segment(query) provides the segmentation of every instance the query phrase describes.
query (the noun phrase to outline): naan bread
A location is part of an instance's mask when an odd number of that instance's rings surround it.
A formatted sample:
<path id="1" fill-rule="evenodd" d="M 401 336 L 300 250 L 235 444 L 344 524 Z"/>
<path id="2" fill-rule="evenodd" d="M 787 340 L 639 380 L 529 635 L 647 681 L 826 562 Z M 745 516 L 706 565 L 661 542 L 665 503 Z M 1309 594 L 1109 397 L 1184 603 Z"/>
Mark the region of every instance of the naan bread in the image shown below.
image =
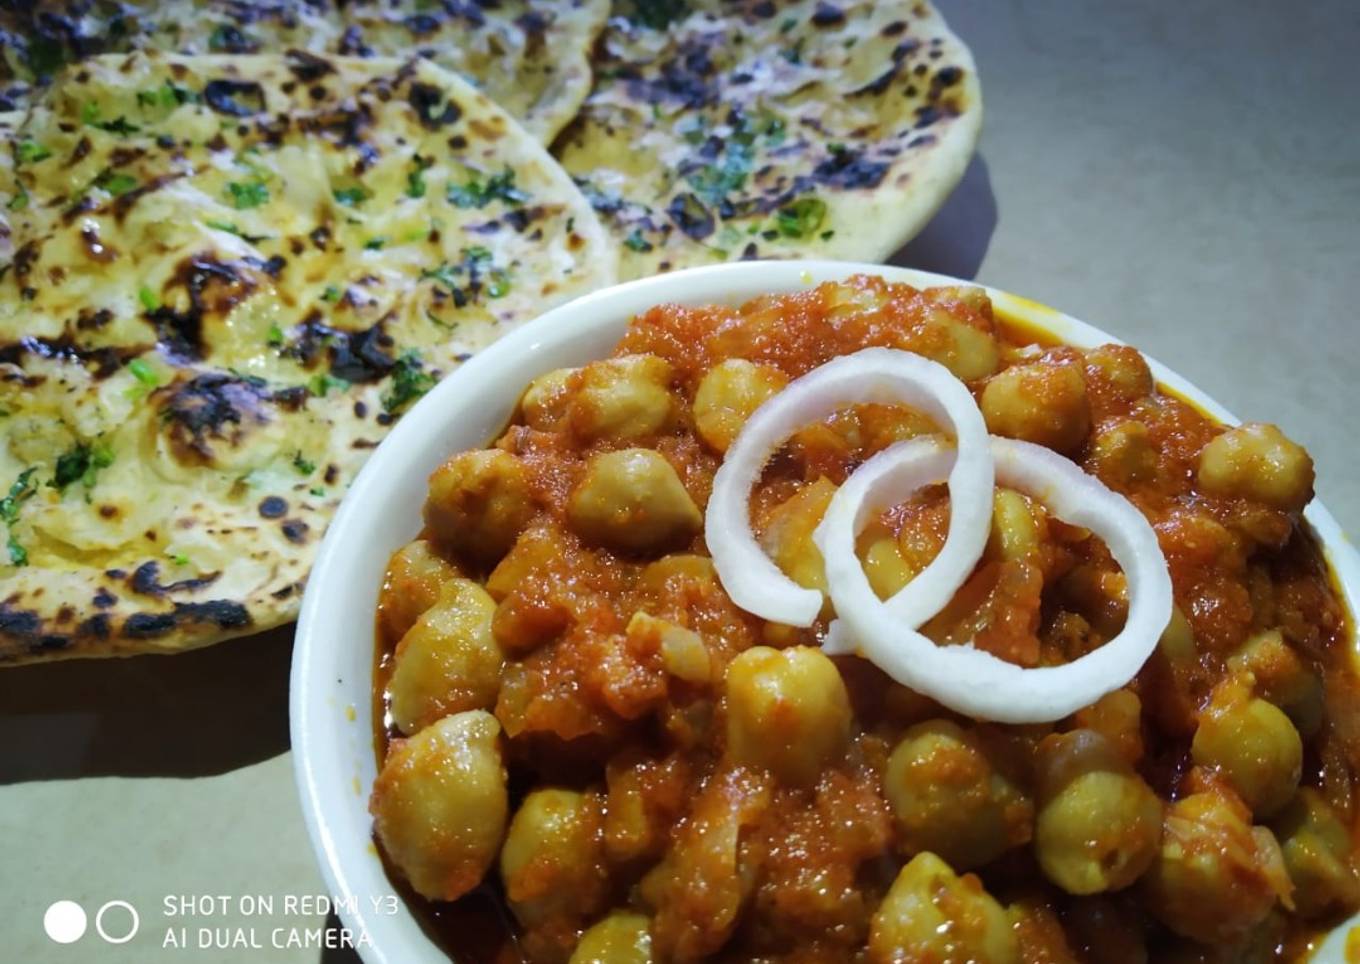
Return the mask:
<path id="1" fill-rule="evenodd" d="M 438 4 L 419 0 L 365 0 L 361 2 L 245 2 L 241 0 L 140 0 L 114 4 L 104 0 L 42 1 L 6 15 L 12 22 L 1 64 L 17 82 L 3 97 L 16 107 L 27 97 L 23 81 L 40 80 L 59 64 L 100 52 L 154 49 L 184 53 L 277 53 L 293 47 L 317 53 L 370 57 L 422 55 L 463 74 L 546 144 L 574 117 L 591 84 L 588 54 L 606 19 L 609 0 L 499 0 L 495 3 L 463 2 Z"/>
<path id="2" fill-rule="evenodd" d="M 593 62 L 597 82 L 578 119 L 555 144 L 555 154 L 577 179 L 625 249 L 620 273 L 626 280 L 668 270 L 734 259 L 807 256 L 869 261 L 884 260 L 922 228 L 960 179 L 976 145 L 981 119 L 981 94 L 971 55 L 925 0 L 814 2 L 699 0 L 689 4 L 637 0 L 617 6 Z"/>
<path id="3" fill-rule="evenodd" d="M 11 172 L 0 176 L 15 253 L 0 279 L 0 521 L 0 580 L 0 661 L 183 649 L 292 620 L 315 548 L 346 486 L 392 422 L 445 371 L 513 326 L 562 301 L 615 281 L 616 252 L 584 197 L 530 134 L 457 76 L 424 60 L 329 59 L 297 54 L 249 56 L 107 55 L 73 66 L 49 89 L 14 136 Z"/>

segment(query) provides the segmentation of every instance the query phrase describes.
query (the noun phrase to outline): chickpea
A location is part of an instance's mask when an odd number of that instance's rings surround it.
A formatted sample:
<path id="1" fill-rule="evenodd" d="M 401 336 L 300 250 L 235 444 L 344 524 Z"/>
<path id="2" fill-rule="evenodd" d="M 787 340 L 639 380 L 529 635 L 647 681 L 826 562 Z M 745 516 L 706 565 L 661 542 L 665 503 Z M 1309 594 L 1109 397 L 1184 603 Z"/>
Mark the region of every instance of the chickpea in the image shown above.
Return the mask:
<path id="1" fill-rule="evenodd" d="M 460 554 L 483 564 L 493 563 L 505 555 L 532 518 L 535 510 L 524 465 L 514 456 L 497 448 L 463 452 L 446 461 L 431 476 L 424 514 L 426 524 L 437 540 Z"/>
<path id="2" fill-rule="evenodd" d="M 1294 886 L 1293 897 L 1297 914 L 1306 918 L 1321 917 L 1339 910 L 1352 911 L 1360 901 L 1360 879 L 1357 875 L 1351 833 L 1319 791 L 1303 787 L 1276 820 L 1275 831 L 1280 840 L 1286 869 Z"/>
<path id="3" fill-rule="evenodd" d="M 615 911 L 594 925 L 583 934 L 568 964 L 652 964 L 650 925 L 648 918 L 640 914 L 624 911 Z"/>
<path id="4" fill-rule="evenodd" d="M 922 352 L 949 369 L 955 376 L 964 381 L 974 381 L 995 373 L 1000 363 L 1001 355 L 999 343 L 991 331 L 955 317 L 943 309 L 935 309 L 928 315 L 928 323 L 933 330 L 927 343 L 921 346 Z"/>
<path id="5" fill-rule="evenodd" d="M 947 307 L 960 306 L 967 312 L 983 317 L 990 322 L 993 317 L 993 308 L 986 289 L 975 285 L 951 285 L 926 288 L 921 293 L 928 301 Z"/>
<path id="6" fill-rule="evenodd" d="M 1080 368 L 1070 364 L 1035 362 L 1011 366 L 990 379 L 982 393 L 981 408 L 989 430 L 995 434 L 1036 443 L 1063 453 L 1072 453 L 1080 448 L 1089 432 L 1091 423 L 1084 376 Z"/>
<path id="7" fill-rule="evenodd" d="M 631 618 L 626 628 L 630 642 L 636 640 L 642 642 L 642 651 L 659 651 L 666 671 L 677 679 L 696 684 L 707 683 L 713 674 L 713 661 L 700 635 L 692 630 L 638 610 Z"/>
<path id="8" fill-rule="evenodd" d="M 993 374 L 1000 365 L 1000 349 L 996 337 L 990 332 L 962 322 L 954 322 L 949 328 L 954 341 L 954 348 L 948 359 L 942 362 L 959 378 L 965 381 L 975 381 Z"/>
<path id="9" fill-rule="evenodd" d="M 403 733 L 410 734 L 448 714 L 473 709 L 492 709 L 498 693 L 504 656 L 492 633 L 491 620 L 496 608 L 493 599 L 477 584 L 465 579 L 454 579 L 446 585 L 437 602 L 418 619 L 398 644 L 389 689 L 392 718 Z"/>
<path id="10" fill-rule="evenodd" d="M 1128 418 L 1118 420 L 1098 428 L 1093 439 L 1092 459 L 1094 472 L 1103 480 L 1116 485 L 1123 486 L 1154 479 L 1157 467 L 1157 453 L 1152 444 L 1148 427 L 1137 419 Z"/>
<path id="11" fill-rule="evenodd" d="M 1263 827 L 1252 828 L 1245 808 L 1229 795 L 1206 791 L 1187 796 L 1166 807 L 1163 825 L 1163 839 L 1157 857 L 1140 882 L 1146 907 L 1175 933 L 1208 944 L 1228 944 L 1246 936 L 1269 915 L 1281 893 L 1287 892 L 1288 881 L 1279 878 L 1280 848 L 1272 834 Z"/>
<path id="12" fill-rule="evenodd" d="M 1095 703 L 1078 711 L 1074 717 L 1079 727 L 1096 731 L 1110 743 L 1129 764 L 1135 764 L 1142 758 L 1144 750 L 1142 731 L 1142 701 L 1136 693 L 1129 689 L 1119 689 L 1106 694 Z"/>
<path id="13" fill-rule="evenodd" d="M 654 594 L 661 594 L 672 584 L 713 586 L 717 583 L 716 570 L 710 557 L 685 553 L 675 553 L 651 563 L 644 568 L 640 578 L 641 589 Z"/>
<path id="14" fill-rule="evenodd" d="M 777 369 L 737 358 L 722 362 L 710 369 L 699 383 L 694 400 L 693 411 L 697 432 L 704 442 L 718 452 L 725 452 L 734 440 L 745 422 L 756 409 L 785 386 L 789 379 Z"/>
<path id="15" fill-rule="evenodd" d="M 848 694 L 837 667 L 819 650 L 802 646 L 778 651 L 759 645 L 745 651 L 728 665 L 726 678 L 727 742 L 730 755 L 738 763 L 771 771 L 787 784 L 809 784 L 815 782 L 822 769 L 842 755 L 849 741 L 851 716 Z"/>
<path id="16" fill-rule="evenodd" d="M 535 429 L 546 430 L 552 429 L 566 413 L 571 399 L 569 384 L 572 377 L 579 369 L 561 368 L 546 373 L 532 380 L 520 400 L 520 410 L 526 424 Z"/>
<path id="17" fill-rule="evenodd" d="M 1279 630 L 1270 630 L 1253 635 L 1228 661 L 1229 668 L 1252 674 L 1257 694 L 1283 710 L 1302 736 L 1308 737 L 1317 733 L 1321 726 L 1324 707 L 1323 687 L 1320 678 L 1306 666 L 1301 658 L 1285 641 Z"/>
<path id="18" fill-rule="evenodd" d="M 672 375 L 671 364 L 658 356 L 645 354 L 624 356 L 591 363 L 582 370 L 581 386 L 569 406 L 568 417 L 575 433 L 585 440 L 608 439 L 630 440 L 653 434 L 663 429 L 671 419 L 674 402 L 668 389 Z"/>
<path id="19" fill-rule="evenodd" d="M 419 894 L 433 900 L 452 901 L 476 887 L 494 860 L 505 830 L 507 811 L 506 775 L 497 741 L 501 729 L 495 718 L 485 711 L 473 710 L 443 718 L 405 741 L 395 742 L 376 780 L 370 804 L 376 833 L 388 857 Z"/>
<path id="20" fill-rule="evenodd" d="M 1302 743 L 1297 730 L 1282 711 L 1267 701 L 1239 691 L 1238 687 L 1230 684 L 1215 693 L 1209 705 L 1202 713 L 1191 746 L 1194 763 L 1220 771 L 1250 809 L 1258 815 L 1267 816 L 1278 811 L 1290 800 L 1298 786 L 1302 768 Z"/>
<path id="21" fill-rule="evenodd" d="M 1162 806 L 1159 798 L 1104 737 L 1089 729 L 1047 736 L 1039 745 L 1036 762 L 1038 795 L 1034 837 L 1035 855 L 1046 876 L 1069 894 L 1084 895 L 1123 889 L 1145 871 L 1156 855 L 1161 834 Z"/>
<path id="22" fill-rule="evenodd" d="M 1156 385 L 1147 362 L 1137 350 L 1128 346 L 1107 344 L 1086 352 L 1085 357 L 1088 371 L 1093 379 L 1103 384 L 1120 400 L 1131 402 L 1151 395 Z"/>
<path id="23" fill-rule="evenodd" d="M 869 940 L 869 959 L 875 964 L 934 961 L 985 964 L 1019 964 L 1020 958 L 1015 935 L 1004 910 L 983 888 L 977 877 L 969 873 L 960 878 L 945 862 L 932 853 L 922 852 L 904 866 L 873 916 Z"/>
<path id="24" fill-rule="evenodd" d="M 1158 642 L 1158 652 L 1174 663 L 1185 663 L 1194 661 L 1197 657 L 1197 646 L 1192 627 L 1180 606 L 1173 605 L 1170 619 Z"/>
<path id="25" fill-rule="evenodd" d="M 1056 909 L 1048 900 L 1036 894 L 1025 893 L 1006 904 L 1005 911 L 1015 935 L 1018 953 L 1023 961 L 1042 961 L 1046 964 L 1083 964 L 1071 948 Z"/>
<path id="26" fill-rule="evenodd" d="M 598 806 L 584 794 L 565 789 L 547 788 L 529 792 L 511 821 L 500 856 L 500 871 L 510 905 L 520 922 L 528 928 L 554 917 L 573 916 L 590 912 L 592 901 L 601 893 L 602 829 Z"/>
<path id="27" fill-rule="evenodd" d="M 1203 701 L 1207 688 L 1204 678 L 1206 672 L 1199 657 L 1199 649 L 1192 627 L 1180 607 L 1173 605 L 1171 617 L 1158 642 L 1157 648 L 1148 664 L 1150 685 L 1141 690 L 1143 703 L 1149 715 L 1164 732 L 1189 740 L 1197 726 L 1198 708 Z"/>
<path id="28" fill-rule="evenodd" d="M 1041 540 L 1040 526 L 1027 498 L 1019 492 L 1005 488 L 998 488 L 994 494 L 993 514 L 988 549 L 988 554 L 1003 560 L 1022 560 L 1037 551 Z"/>
<path id="29" fill-rule="evenodd" d="M 1198 484 L 1206 493 L 1261 502 L 1285 512 L 1299 512 L 1313 497 L 1314 468 L 1311 458 L 1303 448 L 1289 439 L 1274 424 L 1247 423 L 1228 430 L 1210 441 L 1199 454 Z"/>
<path id="30" fill-rule="evenodd" d="M 836 486 L 828 479 L 823 477 L 804 487 L 772 511 L 760 540 L 762 546 L 779 568 L 794 581 L 803 587 L 825 591 L 826 587 L 823 559 L 813 540 L 813 535 L 836 491 Z"/>
<path id="31" fill-rule="evenodd" d="M 410 629 L 420 615 L 434 604 L 444 584 L 460 575 L 457 568 L 437 554 L 426 540 L 417 539 L 394 552 L 388 563 L 379 604 L 379 615 L 384 634 L 388 640 L 397 641 Z"/>
<path id="32" fill-rule="evenodd" d="M 897 822 L 901 840 L 909 853 L 931 849 L 957 869 L 967 869 L 987 863 L 1011 847 L 1029 840 L 1032 805 L 1019 789 L 993 767 L 976 737 L 949 720 L 936 719 L 911 726 L 890 755 L 884 775 L 884 791 Z"/>
<path id="33" fill-rule="evenodd" d="M 660 453 L 648 449 L 631 448 L 595 456 L 590 460 L 585 477 L 571 494 L 567 509 L 569 523 L 583 537 L 615 549 L 638 552 L 659 550 L 689 539 L 703 527 L 703 517 L 670 464 Z"/>
<path id="34" fill-rule="evenodd" d="M 906 560 L 894 535 L 879 525 L 871 524 L 857 541 L 866 576 L 872 589 L 880 599 L 888 599 L 908 584 L 917 572 Z"/>

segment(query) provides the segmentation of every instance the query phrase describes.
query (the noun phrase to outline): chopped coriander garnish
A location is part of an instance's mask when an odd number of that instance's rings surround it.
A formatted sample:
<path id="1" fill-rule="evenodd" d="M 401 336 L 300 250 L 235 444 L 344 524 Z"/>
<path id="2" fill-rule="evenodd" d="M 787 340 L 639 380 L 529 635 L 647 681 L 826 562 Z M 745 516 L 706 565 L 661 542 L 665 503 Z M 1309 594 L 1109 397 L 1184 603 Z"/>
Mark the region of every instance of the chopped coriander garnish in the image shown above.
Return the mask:
<path id="1" fill-rule="evenodd" d="M 95 179 L 94 185 L 100 187 L 114 197 L 119 197 L 131 191 L 137 187 L 138 183 L 136 179 L 129 175 L 121 172 L 114 172 L 106 170 Z"/>
<path id="2" fill-rule="evenodd" d="M 461 308 L 467 305 L 469 301 L 468 294 L 463 288 L 459 277 L 462 271 L 461 267 L 452 266 L 447 263 L 443 263 L 433 269 L 422 269 L 421 274 L 421 279 L 432 279 L 445 288 L 452 297 L 456 308 Z"/>
<path id="3" fill-rule="evenodd" d="M 792 17 L 788 17 L 781 21 L 779 28 L 779 33 L 787 33 L 797 25 L 797 19 Z"/>
<path id="4" fill-rule="evenodd" d="M 337 285 L 327 285 L 321 296 L 322 300 L 331 303 L 336 303 L 342 298 L 342 291 Z"/>
<path id="5" fill-rule="evenodd" d="M 83 105 L 81 113 L 82 122 L 86 125 L 123 136 L 140 131 L 139 127 L 131 123 L 121 116 L 111 121 L 101 121 L 101 109 L 97 103 L 90 102 Z"/>
<path id="6" fill-rule="evenodd" d="M 138 92 L 137 99 L 140 105 L 171 110 L 182 104 L 190 102 L 196 102 L 200 99 L 198 95 L 188 89 L 179 87 L 168 82 L 157 88 Z"/>
<path id="7" fill-rule="evenodd" d="M 268 187 L 260 180 L 245 182 L 230 182 L 227 186 L 235 208 L 239 210 L 253 208 L 265 203 L 270 199 L 270 193 Z"/>
<path id="8" fill-rule="evenodd" d="M 416 156 L 413 161 L 414 167 L 408 174 L 406 193 L 409 198 L 421 198 L 425 196 L 427 188 L 424 179 L 423 172 L 432 165 L 432 160 Z"/>
<path id="9" fill-rule="evenodd" d="M 142 358 L 133 358 L 127 365 L 128 370 L 138 382 L 150 388 L 160 384 L 160 377 L 154 368 Z"/>
<path id="10" fill-rule="evenodd" d="M 511 283 L 508 275 L 503 269 L 492 269 L 486 285 L 486 290 L 489 297 L 494 299 L 503 297 L 511 291 Z"/>
<path id="11" fill-rule="evenodd" d="M 463 253 L 465 261 L 471 266 L 477 265 L 483 262 L 489 262 L 492 258 L 492 254 L 490 250 L 484 246 L 478 245 L 474 245 L 464 249 Z"/>
<path id="12" fill-rule="evenodd" d="M 308 490 L 310 494 L 316 497 L 324 497 L 326 493 L 325 488 L 318 486 L 317 487 L 313 487 Z"/>
<path id="13" fill-rule="evenodd" d="M 204 223 L 207 227 L 217 230 L 223 231 L 241 237 L 245 237 L 240 228 L 229 222 L 217 220 L 205 220 Z"/>
<path id="14" fill-rule="evenodd" d="M 775 213 L 775 225 L 780 235 L 787 238 L 807 238 L 821 227 L 827 212 L 827 206 L 821 199 L 813 197 L 803 197 L 781 208 Z"/>
<path id="15" fill-rule="evenodd" d="M 7 206 L 10 211 L 21 211 L 27 208 L 29 201 L 29 195 L 24 187 L 20 185 L 16 194 L 12 197 Z"/>
<path id="16" fill-rule="evenodd" d="M 9 531 L 7 545 L 11 563 L 16 566 L 25 566 L 29 560 L 27 552 L 17 540 L 12 530 L 13 525 L 17 522 L 22 503 L 32 497 L 37 491 L 32 479 L 37 467 L 31 467 L 21 472 L 5 497 L 0 500 L 0 521 L 4 522 Z"/>
<path id="17" fill-rule="evenodd" d="M 316 470 L 316 466 L 314 462 L 307 460 L 299 449 L 295 454 L 292 461 L 293 466 L 302 476 L 309 476 Z"/>
<path id="18" fill-rule="evenodd" d="M 465 185 L 448 184 L 446 194 L 447 200 L 459 208 L 481 208 L 498 199 L 510 206 L 520 205 L 529 200 L 529 195 L 514 186 L 515 172 L 507 167 L 502 173 L 492 176 L 484 184 L 475 176 Z"/>
<path id="19" fill-rule="evenodd" d="M 423 363 L 417 350 L 411 348 L 399 357 L 392 372 L 392 387 L 391 392 L 382 396 L 383 409 L 389 414 L 397 414 L 401 412 L 435 385 L 435 378 L 423 369 Z"/>
<path id="20" fill-rule="evenodd" d="M 340 205 L 353 208 L 360 204 L 371 195 L 360 185 L 348 188 L 334 189 L 332 193 L 335 201 Z"/>
<path id="21" fill-rule="evenodd" d="M 20 163 L 34 163 L 51 157 L 51 151 L 33 140 L 24 140 L 19 142 L 16 149 L 17 158 Z"/>
<path id="22" fill-rule="evenodd" d="M 149 286 L 143 285 L 138 289 L 138 299 L 147 311 L 156 311 L 160 306 L 160 300 L 152 289 Z"/>
<path id="23" fill-rule="evenodd" d="M 834 230 L 827 230 L 822 232 L 819 236 L 821 240 L 828 240 L 832 238 L 835 234 Z"/>
<path id="24" fill-rule="evenodd" d="M 433 311 L 427 309 L 425 313 L 427 319 L 437 326 L 452 331 L 458 327 L 457 323 L 453 323 L 447 322 L 438 317 Z"/>
<path id="25" fill-rule="evenodd" d="M 183 567 L 189 565 L 190 561 L 189 557 L 185 553 L 168 551 L 166 554 L 176 566 Z"/>
<path id="26" fill-rule="evenodd" d="M 284 333 L 280 326 L 276 323 L 272 323 L 268 332 L 266 342 L 270 347 L 278 347 L 283 345 L 285 338 Z"/>
<path id="27" fill-rule="evenodd" d="M 753 165 L 754 152 L 749 143 L 733 137 L 727 143 L 722 162 L 718 164 L 708 164 L 687 175 L 686 179 L 700 197 L 710 205 L 720 205 L 729 193 L 737 191 L 744 187 Z"/>
<path id="28" fill-rule="evenodd" d="M 642 236 L 641 230 L 635 228 L 627 237 L 623 242 L 626 247 L 635 252 L 644 253 L 653 250 L 653 245 Z"/>
<path id="29" fill-rule="evenodd" d="M 387 238 L 383 237 L 375 237 L 365 241 L 363 246 L 365 250 L 380 250 L 387 244 Z"/>
<path id="30" fill-rule="evenodd" d="M 344 379 L 333 376 L 328 373 L 318 373 L 308 382 L 308 387 L 312 394 L 318 397 L 325 397 L 330 389 L 334 388 L 339 391 L 344 391 L 350 387 L 350 382 Z"/>
<path id="31" fill-rule="evenodd" d="M 113 465 L 114 455 L 108 447 L 102 445 L 88 446 L 84 444 L 77 444 L 72 449 L 58 457 L 53 477 L 47 485 L 63 493 L 68 486 L 77 481 L 82 481 L 87 490 L 94 487 L 98 470 Z"/>

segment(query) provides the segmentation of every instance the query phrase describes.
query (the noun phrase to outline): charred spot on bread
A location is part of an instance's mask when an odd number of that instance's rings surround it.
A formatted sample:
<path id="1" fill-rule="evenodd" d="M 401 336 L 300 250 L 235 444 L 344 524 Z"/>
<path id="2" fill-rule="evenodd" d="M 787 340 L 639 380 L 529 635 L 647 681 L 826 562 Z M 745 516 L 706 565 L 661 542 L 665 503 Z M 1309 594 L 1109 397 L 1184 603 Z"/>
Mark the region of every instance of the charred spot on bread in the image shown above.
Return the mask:
<path id="1" fill-rule="evenodd" d="M 264 111 L 266 102 L 264 90 L 260 84 L 252 81 L 241 81 L 225 79 L 215 79 L 206 84 L 202 95 L 205 103 L 216 112 L 231 117 L 249 117 Z"/>

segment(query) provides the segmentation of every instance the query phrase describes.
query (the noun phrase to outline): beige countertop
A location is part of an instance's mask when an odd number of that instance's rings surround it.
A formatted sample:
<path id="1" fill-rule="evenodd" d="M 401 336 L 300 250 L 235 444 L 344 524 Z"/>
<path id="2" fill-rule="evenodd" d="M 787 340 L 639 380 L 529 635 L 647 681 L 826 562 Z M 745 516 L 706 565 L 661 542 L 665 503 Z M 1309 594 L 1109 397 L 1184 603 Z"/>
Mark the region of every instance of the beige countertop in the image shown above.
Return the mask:
<path id="1" fill-rule="evenodd" d="M 960 189 L 930 228 L 897 259 L 904 264 L 967 276 L 1035 298 L 1114 332 L 1180 372 L 1245 418 L 1275 421 L 1310 449 L 1317 462 L 1320 494 L 1346 529 L 1360 531 L 1360 463 L 1352 414 L 1360 331 L 1346 286 L 1360 279 L 1360 127 L 1354 121 L 1352 53 L 1360 39 L 1360 24 L 1347 0 L 1287 5 L 1258 0 L 1180 5 L 1136 2 L 1094 6 L 1081 0 L 981 3 L 940 1 L 944 12 L 974 51 L 982 74 L 987 112 L 980 152 Z M 274 940 L 307 939 L 325 915 L 291 901 L 324 893 L 303 829 L 288 755 L 287 690 L 290 632 L 286 630 L 178 657 L 47 665 L 0 672 L 0 837 L 7 847 L 0 887 L 0 946 L 10 960 L 131 962 L 148 960 L 353 961 L 347 953 L 271 947 Z M 43 911 L 59 899 L 75 900 L 90 913 L 89 934 L 67 947 L 44 936 Z M 110 900 L 128 901 L 141 915 L 140 933 L 124 945 L 107 944 L 94 934 L 94 914 Z M 229 897 L 229 907 L 199 901 L 194 915 L 167 916 L 165 900 Z M 256 938 L 259 949 L 197 950 L 203 927 L 212 941 Z M 126 910 L 112 906 L 102 922 L 114 938 L 127 931 Z M 183 927 L 189 950 L 161 947 Z"/>

